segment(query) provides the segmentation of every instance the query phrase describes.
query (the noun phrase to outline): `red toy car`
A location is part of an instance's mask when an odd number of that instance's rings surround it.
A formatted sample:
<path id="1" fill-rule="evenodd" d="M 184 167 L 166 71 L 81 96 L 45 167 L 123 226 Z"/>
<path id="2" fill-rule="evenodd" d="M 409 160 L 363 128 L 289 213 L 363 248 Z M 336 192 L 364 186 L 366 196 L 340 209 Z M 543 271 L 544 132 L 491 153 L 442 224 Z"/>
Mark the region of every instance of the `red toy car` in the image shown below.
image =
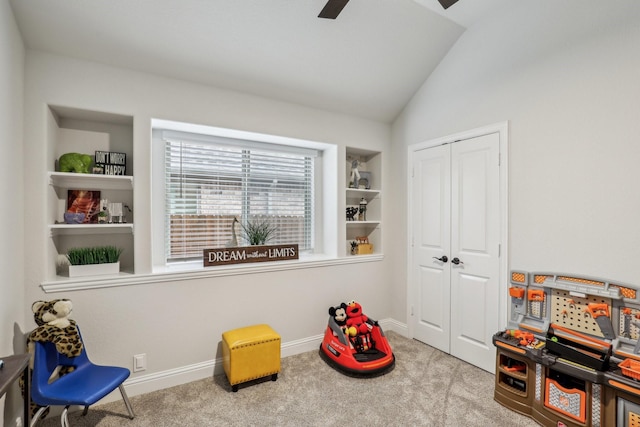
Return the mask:
<path id="1" fill-rule="evenodd" d="M 336 321 L 335 308 L 329 308 L 330 315 L 324 338 L 319 351 L 321 357 L 332 367 L 346 374 L 357 376 L 373 376 L 383 374 L 393 369 L 395 365 L 395 357 L 382 329 L 377 322 L 365 316 L 368 332 L 363 333 L 355 328 L 350 329 L 344 324 L 338 324 L 340 317 Z M 343 303 L 341 307 L 348 309 L 349 306 Z"/>

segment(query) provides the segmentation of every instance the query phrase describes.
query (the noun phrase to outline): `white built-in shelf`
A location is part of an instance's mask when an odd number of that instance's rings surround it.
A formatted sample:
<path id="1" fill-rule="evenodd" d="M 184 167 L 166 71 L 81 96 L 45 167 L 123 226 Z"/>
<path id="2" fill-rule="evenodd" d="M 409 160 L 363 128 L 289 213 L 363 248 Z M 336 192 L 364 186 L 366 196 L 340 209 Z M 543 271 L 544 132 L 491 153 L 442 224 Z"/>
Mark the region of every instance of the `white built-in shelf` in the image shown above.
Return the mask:
<path id="1" fill-rule="evenodd" d="M 346 196 L 347 200 L 359 200 L 363 198 L 368 201 L 370 201 L 380 195 L 380 190 L 364 189 L 346 188 Z"/>
<path id="2" fill-rule="evenodd" d="M 380 221 L 346 221 L 347 227 L 356 227 L 371 226 L 375 227 L 381 224 Z"/>
<path id="3" fill-rule="evenodd" d="M 346 221 L 347 231 L 347 237 L 351 240 L 353 235 L 359 235 L 363 234 L 369 235 L 375 230 L 382 226 L 380 221 Z"/>
<path id="4" fill-rule="evenodd" d="M 63 222 L 64 214 L 68 210 L 69 190 L 81 190 L 100 192 L 100 201 L 121 203 L 133 209 L 134 191 L 133 164 L 133 117 L 97 111 L 91 111 L 77 108 L 49 105 L 44 125 L 48 129 L 47 138 L 43 143 L 48 147 L 47 168 L 41 175 L 43 190 L 46 195 L 42 216 L 46 221 L 42 240 L 37 242 L 46 248 L 43 283 L 85 283 L 97 281 L 120 280 L 121 276 L 127 277 L 126 273 L 115 276 L 100 276 L 68 278 L 66 269 L 59 264 L 61 259 L 72 247 L 86 247 L 92 245 L 108 245 L 124 249 L 120 261 L 120 270 L 132 274 L 135 270 L 134 216 L 132 209 L 126 212 L 127 223 L 91 224 L 67 224 Z M 60 156 L 66 153 L 94 153 L 95 151 L 124 152 L 127 160 L 126 171 L 131 175 L 107 175 L 88 173 L 57 172 Z"/>
<path id="5" fill-rule="evenodd" d="M 49 225 L 50 233 L 51 236 L 62 235 L 77 235 L 100 234 L 133 234 L 133 223 L 119 223 L 117 224 L 55 224 Z"/>
<path id="6" fill-rule="evenodd" d="M 381 190 L 382 178 L 382 152 L 352 147 L 345 147 L 345 190 L 344 197 L 346 208 L 355 207 L 359 209 L 364 201 L 366 202 L 366 213 L 364 217 L 357 212 L 355 218 L 367 219 L 363 221 L 350 221 L 345 218 L 344 227 L 346 240 L 345 245 L 345 252 L 348 256 L 351 252 L 351 246 L 354 241 L 366 238 L 373 247 L 373 254 L 367 255 L 357 255 L 356 258 L 365 257 L 377 258 L 383 254 L 382 239 L 382 194 Z M 350 183 L 351 167 L 354 160 L 358 160 L 358 168 L 361 173 L 365 172 L 369 189 L 349 187 Z"/>
<path id="7" fill-rule="evenodd" d="M 63 172 L 53 172 L 49 171 L 49 184 L 55 187 L 62 188 L 79 188 L 89 190 L 99 190 L 103 189 L 114 190 L 133 190 L 133 176 L 88 174 Z"/>

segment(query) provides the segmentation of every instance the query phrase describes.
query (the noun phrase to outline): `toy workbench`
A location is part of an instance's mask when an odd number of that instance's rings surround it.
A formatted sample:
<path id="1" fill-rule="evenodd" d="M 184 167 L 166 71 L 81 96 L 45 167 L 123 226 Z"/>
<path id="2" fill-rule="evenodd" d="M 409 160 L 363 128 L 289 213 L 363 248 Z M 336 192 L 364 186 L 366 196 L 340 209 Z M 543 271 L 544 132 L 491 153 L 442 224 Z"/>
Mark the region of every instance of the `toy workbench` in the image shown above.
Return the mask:
<path id="1" fill-rule="evenodd" d="M 494 399 L 504 406 L 532 418 L 544 426 L 563 427 L 591 426 L 598 427 L 640 426 L 640 287 L 569 275 L 512 271 L 510 276 L 508 329 L 494 334 L 493 342 L 497 349 Z"/>

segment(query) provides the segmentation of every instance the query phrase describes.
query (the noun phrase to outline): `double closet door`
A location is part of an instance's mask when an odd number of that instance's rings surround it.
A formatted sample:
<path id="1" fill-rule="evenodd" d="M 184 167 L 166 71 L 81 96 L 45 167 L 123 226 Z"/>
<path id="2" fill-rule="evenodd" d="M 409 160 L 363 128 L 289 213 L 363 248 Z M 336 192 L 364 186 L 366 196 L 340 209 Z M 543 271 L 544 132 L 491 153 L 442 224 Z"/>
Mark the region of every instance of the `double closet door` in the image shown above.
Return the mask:
<path id="1" fill-rule="evenodd" d="M 419 150 L 413 153 L 410 203 L 411 239 L 409 285 L 410 320 L 414 338 L 488 371 L 495 372 L 495 349 L 492 343 L 492 337 L 499 327 L 500 224 L 500 137 L 497 132 Z"/>

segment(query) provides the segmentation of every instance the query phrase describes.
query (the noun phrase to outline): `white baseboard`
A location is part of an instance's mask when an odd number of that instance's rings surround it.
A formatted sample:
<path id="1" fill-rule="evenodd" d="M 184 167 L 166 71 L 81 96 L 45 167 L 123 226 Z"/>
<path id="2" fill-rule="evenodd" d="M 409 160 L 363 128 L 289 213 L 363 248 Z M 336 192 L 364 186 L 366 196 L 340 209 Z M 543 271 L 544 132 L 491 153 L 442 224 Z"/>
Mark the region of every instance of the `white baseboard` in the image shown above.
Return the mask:
<path id="1" fill-rule="evenodd" d="M 392 331 L 404 337 L 408 337 L 408 328 L 407 324 L 398 321 L 394 319 L 384 319 L 379 321 L 380 325 L 384 331 Z"/>
<path id="2" fill-rule="evenodd" d="M 221 357 L 215 359 L 181 367 L 128 379 L 124 384 L 129 397 L 180 385 L 207 378 L 224 373 Z M 281 357 L 286 357 L 310 351 L 318 350 L 324 334 L 320 334 L 309 337 L 284 343 L 281 347 Z M 393 331 L 405 337 L 409 334 L 407 325 L 392 319 L 383 319 L 378 321 L 384 331 Z M 120 394 L 117 390 L 104 398 L 101 403 L 121 400 Z"/>

